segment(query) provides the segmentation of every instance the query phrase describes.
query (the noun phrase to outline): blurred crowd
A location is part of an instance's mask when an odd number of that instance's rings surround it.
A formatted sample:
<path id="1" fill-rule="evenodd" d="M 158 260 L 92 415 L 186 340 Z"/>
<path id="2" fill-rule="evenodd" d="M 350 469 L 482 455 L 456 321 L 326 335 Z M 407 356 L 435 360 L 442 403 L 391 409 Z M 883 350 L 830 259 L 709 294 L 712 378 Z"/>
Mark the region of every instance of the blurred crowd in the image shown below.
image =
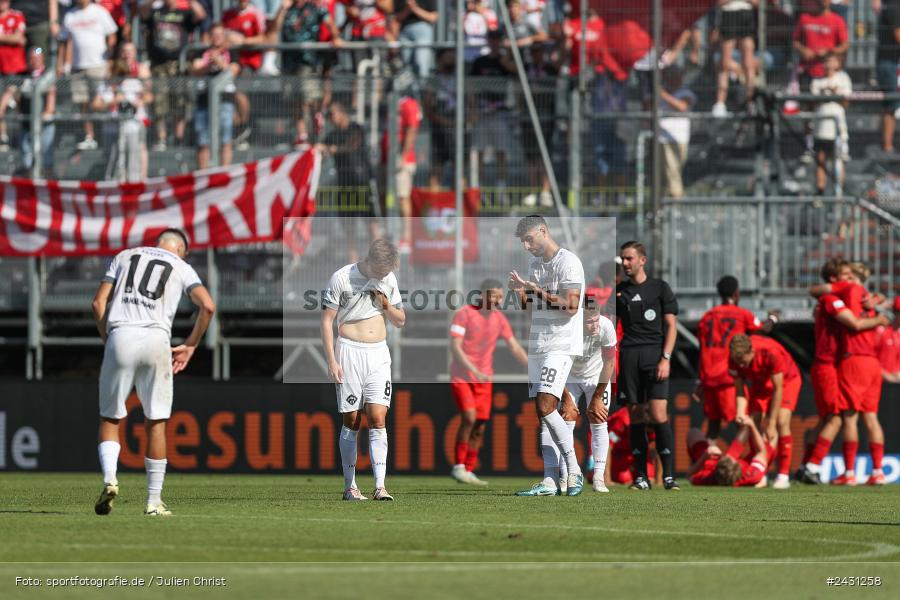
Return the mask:
<path id="1" fill-rule="evenodd" d="M 10 146 L 5 117 L 10 112 L 29 115 L 36 88 L 42 103 L 41 143 L 45 173 L 52 173 L 55 112 L 62 101 L 71 102 L 84 123 L 76 151 L 96 150 L 108 137 L 120 156 L 111 174 L 128 180 L 147 177 L 148 152 L 194 144 L 199 168 L 210 165 L 212 138 L 219 137 L 218 164 L 229 164 L 235 150 L 245 150 L 253 143 L 252 124 L 261 114 L 239 84 L 218 91 L 218 119 L 209 119 L 210 89 L 214 76 L 228 70 L 237 78 L 283 76 L 283 98 L 290 105 L 292 142 L 297 149 L 319 144 L 350 179 L 365 179 L 354 153 L 366 150 L 366 143 L 344 125 L 341 116 L 353 113 L 356 94 L 337 99 L 332 83 L 337 75 L 351 77 L 368 67 L 401 97 L 401 106 L 382 108 L 382 114 L 399 114 L 401 134 L 395 147 L 403 186 L 414 175 L 416 135 L 422 122 L 430 133 L 429 182 L 436 186 L 449 181 L 442 167 L 452 158 L 455 99 L 454 3 L 417 0 L 0 0 L 0 74 L 6 81 L 0 107 L 0 150 Z M 804 110 L 818 113 L 806 136 L 808 157 L 817 164 L 816 189 L 823 194 L 829 178 L 828 162 L 850 160 L 844 98 L 857 88 L 897 93 L 900 52 L 900 0 L 873 0 L 870 7 L 852 0 L 770 0 L 766 8 L 765 51 L 757 51 L 759 0 L 720 0 L 676 39 L 657 61 L 664 68 L 660 107 L 669 114 L 661 121 L 666 194 L 678 198 L 685 192 L 681 176 L 689 151 L 692 118 L 676 114 L 706 112 L 715 118 L 753 111 L 760 78 L 791 93 L 823 95 L 823 102 L 788 102 L 786 112 Z M 506 0 L 512 27 L 507 33 L 497 0 L 469 0 L 463 21 L 466 44 L 464 59 L 468 75 L 493 81 L 477 92 L 466 123 L 477 164 L 490 164 L 491 182 L 502 191 L 508 179 L 509 132 L 518 132 L 525 169 L 516 175 L 539 192 L 526 197 L 525 204 L 551 206 L 550 184 L 541 163 L 537 134 L 539 128 L 550 151 L 566 142 L 567 94 L 581 72 L 580 45 L 585 44 L 590 115 L 599 116 L 650 108 L 654 56 L 645 32 L 629 16 L 624 2 L 614 9 L 591 3 L 583 41 L 579 2 L 556 0 Z M 615 119 L 596 118 L 590 123 L 590 162 L 600 185 L 624 185 L 626 153 Z M 868 28 L 877 28 L 877 44 L 869 74 L 855 81 L 844 66 L 849 47 Z M 512 43 L 519 49 L 541 119 L 541 128 L 532 127 L 525 103 L 507 90 L 517 85 Z M 882 105 L 882 150 L 891 154 L 899 102 L 886 99 Z M 29 122 L 20 127 L 23 170 L 34 162 Z M 37 85 L 47 68 L 68 79 L 66 87 Z M 849 9 L 878 21 L 854 20 L 856 37 L 847 28 Z M 316 49 L 265 46 L 317 42 Z M 407 42 L 413 46 L 390 48 L 380 42 Z M 195 78 L 189 92 L 176 81 Z"/>

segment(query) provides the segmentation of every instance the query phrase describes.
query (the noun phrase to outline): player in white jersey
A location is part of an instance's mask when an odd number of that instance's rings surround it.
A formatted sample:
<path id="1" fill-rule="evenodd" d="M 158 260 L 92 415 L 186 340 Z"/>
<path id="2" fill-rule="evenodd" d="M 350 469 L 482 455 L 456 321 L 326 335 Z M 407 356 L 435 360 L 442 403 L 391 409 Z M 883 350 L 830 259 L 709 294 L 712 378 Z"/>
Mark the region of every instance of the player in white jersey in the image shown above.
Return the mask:
<path id="1" fill-rule="evenodd" d="M 119 421 L 127 416 L 126 401 L 134 388 L 144 410 L 147 443 L 145 462 L 149 490 L 144 515 L 167 516 L 171 514 L 161 497 L 166 467 L 166 423 L 171 415 L 173 396 L 173 375 L 185 369 L 208 326 L 215 309 L 213 301 L 193 268 L 184 261 L 188 247 L 187 237 L 180 230 L 168 229 L 159 234 L 156 247 L 140 247 L 122 251 L 112 259 L 91 305 L 98 331 L 105 345 L 99 385 L 100 409 L 99 447 L 98 452 L 104 479 L 104 488 L 95 506 L 96 515 L 108 514 L 119 491 L 116 473 L 119 453 Z M 183 344 L 173 348 L 170 344 L 172 322 L 183 293 L 200 309 L 191 333 Z"/>
<path id="2" fill-rule="evenodd" d="M 359 490 L 355 478 L 358 435 L 364 410 L 369 430 L 369 452 L 375 480 L 374 500 L 394 500 L 384 487 L 388 449 L 386 417 L 391 401 L 391 357 L 386 343 L 387 331 L 386 322 L 401 328 L 405 323 L 405 314 L 394 270 L 398 263 L 398 250 L 387 240 L 377 239 L 371 245 L 364 261 L 344 266 L 333 274 L 324 293 L 321 332 L 330 378 L 336 385 L 336 397 L 343 424 L 339 439 L 344 478 L 343 500 L 351 501 L 366 500 Z M 333 327 L 336 321 L 339 337 L 335 343 Z"/>
<path id="3" fill-rule="evenodd" d="M 609 436 L 607 425 L 611 396 L 611 379 L 614 373 L 617 339 L 615 327 L 610 319 L 601 313 L 596 294 L 592 292 L 601 290 L 588 288 L 586 295 L 586 305 L 584 313 L 584 344 L 582 356 L 575 359 L 566 384 L 566 392 L 560 406 L 560 412 L 570 430 L 574 431 L 579 411 L 581 397 L 585 398 L 591 431 L 591 451 L 593 458 L 593 490 L 599 492 L 608 492 L 604 479 L 609 447 Z M 566 463 L 558 460 L 561 481 L 567 478 Z"/>
<path id="4" fill-rule="evenodd" d="M 575 254 L 561 247 L 551 236 L 546 221 L 540 215 L 529 215 L 519 221 L 515 234 L 522 242 L 525 250 L 532 254 L 527 279 L 523 279 L 515 270 L 510 273 L 509 288 L 517 292 L 522 306 L 531 310 L 532 321 L 529 338 L 528 356 L 529 398 L 534 399 L 541 422 L 541 445 L 546 466 L 556 459 L 556 448 L 567 465 L 566 495 L 573 496 L 580 494 L 583 487 L 583 476 L 574 451 L 573 434 L 557 410 L 574 358 L 583 355 L 583 305 L 585 278 L 582 263 Z M 522 496 L 544 496 L 562 494 L 562 489 L 557 478 L 546 477 L 530 489 L 516 493 Z"/>

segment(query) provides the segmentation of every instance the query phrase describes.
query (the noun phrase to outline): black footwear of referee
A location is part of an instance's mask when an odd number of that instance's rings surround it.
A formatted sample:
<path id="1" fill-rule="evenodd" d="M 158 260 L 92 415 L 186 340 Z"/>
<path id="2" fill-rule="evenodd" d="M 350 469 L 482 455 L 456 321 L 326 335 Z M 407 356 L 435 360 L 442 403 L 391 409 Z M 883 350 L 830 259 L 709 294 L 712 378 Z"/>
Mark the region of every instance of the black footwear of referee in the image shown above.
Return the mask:
<path id="1" fill-rule="evenodd" d="M 634 479 L 633 483 L 629 487 L 629 489 L 634 490 L 650 490 L 651 486 L 648 480 L 641 476 L 639 476 Z"/>
<path id="2" fill-rule="evenodd" d="M 795 480 L 799 481 L 805 484 L 818 485 L 822 483 L 822 482 L 818 474 L 814 473 L 806 468 L 802 466 L 797 472 L 795 476 Z"/>
<path id="3" fill-rule="evenodd" d="M 680 488 L 676 480 L 672 477 L 664 478 L 664 486 L 665 490 L 674 491 L 680 491 Z"/>

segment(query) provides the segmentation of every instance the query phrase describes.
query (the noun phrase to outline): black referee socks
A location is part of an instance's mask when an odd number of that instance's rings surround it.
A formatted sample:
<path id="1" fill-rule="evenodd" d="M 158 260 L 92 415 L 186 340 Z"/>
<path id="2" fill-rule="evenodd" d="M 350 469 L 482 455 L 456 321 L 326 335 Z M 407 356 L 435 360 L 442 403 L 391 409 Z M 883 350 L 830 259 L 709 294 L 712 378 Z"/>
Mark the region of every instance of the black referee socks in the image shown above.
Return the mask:
<path id="1" fill-rule="evenodd" d="M 663 478 L 674 477 L 674 445 L 673 434 L 671 425 L 668 421 L 664 423 L 657 423 L 653 424 L 656 437 L 655 443 L 658 455 L 659 454 L 663 469 Z"/>
<path id="2" fill-rule="evenodd" d="M 646 424 L 642 422 L 640 423 L 633 423 L 629 425 L 630 442 L 634 459 L 634 466 L 637 476 L 647 478 L 647 459 L 649 448 L 649 444 L 647 435 Z"/>

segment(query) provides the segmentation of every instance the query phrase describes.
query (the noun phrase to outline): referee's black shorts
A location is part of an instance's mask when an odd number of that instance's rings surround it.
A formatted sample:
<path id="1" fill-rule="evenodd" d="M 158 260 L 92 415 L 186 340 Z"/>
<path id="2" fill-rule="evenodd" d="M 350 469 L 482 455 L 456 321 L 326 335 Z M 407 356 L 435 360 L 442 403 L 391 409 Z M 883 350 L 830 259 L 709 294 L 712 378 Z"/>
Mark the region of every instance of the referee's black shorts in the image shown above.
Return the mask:
<path id="1" fill-rule="evenodd" d="M 619 356 L 618 391 L 618 403 L 623 405 L 632 404 L 644 404 L 653 399 L 668 399 L 669 389 L 669 380 L 657 381 L 656 376 L 656 369 L 662 354 L 661 346 L 651 345 L 621 348 Z"/>

